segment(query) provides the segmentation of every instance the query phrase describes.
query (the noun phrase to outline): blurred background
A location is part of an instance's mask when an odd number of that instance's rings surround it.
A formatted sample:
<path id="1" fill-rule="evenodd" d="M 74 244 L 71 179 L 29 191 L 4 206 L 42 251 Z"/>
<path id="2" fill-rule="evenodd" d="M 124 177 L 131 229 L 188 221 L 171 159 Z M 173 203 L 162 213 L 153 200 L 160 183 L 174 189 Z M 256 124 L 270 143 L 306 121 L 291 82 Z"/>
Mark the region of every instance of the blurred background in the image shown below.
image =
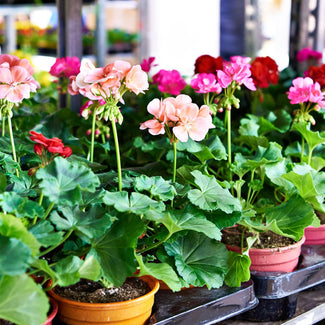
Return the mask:
<path id="1" fill-rule="evenodd" d="M 325 0 L 143 0 L 98 0 L 94 1 L 76 0 L 54 0 L 50 1 L 32 0 L 0 0 L 0 45 L 2 53 L 23 53 L 30 56 L 38 69 L 48 70 L 57 57 L 68 56 L 89 57 L 100 67 L 117 59 L 127 60 L 134 64 L 152 56 L 156 58 L 157 69 L 176 69 L 186 76 L 193 76 L 194 62 L 199 55 L 208 54 L 216 57 L 220 55 L 226 59 L 233 55 L 254 56 L 271 56 L 278 64 L 280 69 L 287 67 L 298 50 L 307 47 L 324 53 L 325 37 L 324 19 L 325 15 Z"/>

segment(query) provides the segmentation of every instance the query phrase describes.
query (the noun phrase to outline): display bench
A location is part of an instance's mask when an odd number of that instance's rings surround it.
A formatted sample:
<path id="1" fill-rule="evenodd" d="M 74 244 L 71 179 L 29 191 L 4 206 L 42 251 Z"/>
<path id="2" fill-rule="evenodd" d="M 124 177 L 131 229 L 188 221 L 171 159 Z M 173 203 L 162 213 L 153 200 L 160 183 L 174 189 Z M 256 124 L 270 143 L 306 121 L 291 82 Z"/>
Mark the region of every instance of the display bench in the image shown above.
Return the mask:
<path id="1" fill-rule="evenodd" d="M 160 290 L 156 296 L 152 315 L 149 324 L 164 325 L 179 325 L 183 324 L 204 325 L 278 325 L 282 324 L 291 325 L 299 324 L 308 325 L 315 324 L 325 319 L 325 245 L 316 246 L 303 246 L 299 266 L 294 272 L 289 273 L 261 272 L 252 274 L 252 279 L 238 288 L 230 288 L 225 286 L 218 289 L 196 288 L 185 289 L 174 293 L 168 290 Z M 65 325 L 56 320 L 55 325 Z"/>

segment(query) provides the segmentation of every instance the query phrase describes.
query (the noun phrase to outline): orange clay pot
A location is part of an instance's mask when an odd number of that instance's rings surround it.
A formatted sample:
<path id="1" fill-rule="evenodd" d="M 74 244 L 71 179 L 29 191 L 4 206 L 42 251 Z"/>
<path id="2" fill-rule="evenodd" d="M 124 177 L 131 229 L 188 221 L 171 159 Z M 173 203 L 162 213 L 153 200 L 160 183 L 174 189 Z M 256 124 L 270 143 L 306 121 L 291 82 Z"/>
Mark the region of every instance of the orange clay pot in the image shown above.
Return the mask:
<path id="1" fill-rule="evenodd" d="M 49 290 L 48 294 L 58 302 L 59 308 L 58 316 L 61 321 L 68 325 L 83 325 L 81 324 L 96 325 L 108 324 L 117 325 L 144 325 L 150 317 L 154 301 L 154 296 L 159 288 L 159 284 L 158 280 L 150 276 L 139 277 L 144 281 L 147 282 L 151 289 L 151 291 L 145 295 L 132 300 L 110 303 L 88 303 L 69 300 L 61 297 L 54 293 L 53 290 Z"/>
<path id="2" fill-rule="evenodd" d="M 294 271 L 298 264 L 302 244 L 306 241 L 304 235 L 298 242 L 292 245 L 285 247 L 278 248 L 260 249 L 251 248 L 249 251 L 249 256 L 251 261 L 250 271 L 273 272 L 286 272 L 286 273 Z M 226 245 L 228 250 L 240 253 L 240 248 Z"/>

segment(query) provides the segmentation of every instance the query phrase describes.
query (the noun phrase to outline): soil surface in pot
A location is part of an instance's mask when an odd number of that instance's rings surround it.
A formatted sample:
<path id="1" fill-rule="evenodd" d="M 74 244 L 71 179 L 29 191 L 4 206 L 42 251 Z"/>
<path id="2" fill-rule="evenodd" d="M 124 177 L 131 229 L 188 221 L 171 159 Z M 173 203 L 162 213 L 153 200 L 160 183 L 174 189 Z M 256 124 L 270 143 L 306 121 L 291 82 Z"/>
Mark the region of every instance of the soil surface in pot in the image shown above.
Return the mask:
<path id="1" fill-rule="evenodd" d="M 0 320 L 0 325 L 15 325 L 15 323 L 12 323 L 12 322 L 1 319 Z"/>
<path id="2" fill-rule="evenodd" d="M 65 287 L 61 287 L 57 286 L 53 288 L 53 291 L 60 296 L 67 299 L 76 301 L 80 302 L 97 303 L 105 303 L 118 302 L 125 301 L 137 298 L 146 294 L 151 291 L 151 290 L 148 284 L 139 278 L 135 277 L 131 278 L 128 278 L 125 282 L 121 287 L 114 287 L 106 288 L 99 283 L 94 281 L 83 279 L 77 283 L 73 285 Z"/>
<path id="3" fill-rule="evenodd" d="M 252 248 L 262 249 L 269 248 L 275 248 L 284 247 L 297 243 L 293 239 L 276 234 L 270 231 L 266 231 L 268 232 L 263 232 L 259 233 L 259 238 L 255 242 Z M 241 226 L 234 227 L 230 227 L 222 229 L 222 242 L 227 245 L 232 246 L 241 247 L 241 237 L 244 229 L 244 248 L 246 245 L 246 238 L 255 236 L 253 233 L 249 232 Z"/>

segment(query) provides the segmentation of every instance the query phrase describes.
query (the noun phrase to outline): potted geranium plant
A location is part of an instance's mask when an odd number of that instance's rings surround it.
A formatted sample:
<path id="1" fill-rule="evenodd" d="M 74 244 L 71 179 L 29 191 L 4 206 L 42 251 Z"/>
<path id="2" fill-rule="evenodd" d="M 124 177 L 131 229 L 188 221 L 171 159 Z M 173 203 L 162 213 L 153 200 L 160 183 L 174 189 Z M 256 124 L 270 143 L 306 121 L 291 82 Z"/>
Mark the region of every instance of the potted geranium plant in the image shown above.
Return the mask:
<path id="1" fill-rule="evenodd" d="M 165 144 L 166 148 L 173 148 L 174 163 L 170 173 L 165 162 L 159 174 L 153 176 L 151 169 L 127 166 L 122 170 L 116 122 L 121 123 L 123 117 L 118 104 L 122 99 L 123 93 L 129 91 L 138 94 L 147 89 L 147 77 L 138 65 L 133 67 L 127 62 L 119 61 L 102 68 L 96 68 L 86 60 L 77 76 L 70 76 L 70 92 L 75 93 L 79 92 L 94 102 L 89 107 L 91 119 L 91 135 L 89 161 L 84 146 L 85 142 L 79 142 L 71 130 L 83 121 L 82 117 L 64 109 L 21 126 L 19 130 L 9 125 L 9 138 L 2 129 L 1 176 L 1 221 L 0 228 L 4 250 L 16 253 L 14 264 L 11 255 L 2 255 L 10 260 L 4 261 L 1 271 L 1 293 L 6 294 L 7 305 L 0 309 L 0 317 L 21 324 L 38 324 L 44 322 L 49 305 L 45 292 L 48 288 L 36 283 L 29 275 L 40 277 L 43 285 L 49 279 L 51 288 L 57 286 L 65 288 L 76 283 L 82 278 L 102 283 L 107 287 L 121 287 L 128 277 L 152 275 L 149 286 L 153 293 L 158 290 L 157 279 L 162 280 L 174 291 L 189 285 L 216 287 L 222 286 L 227 269 L 228 252 L 220 242 L 222 223 L 217 225 L 208 220 L 207 215 L 211 209 L 229 213 L 242 210 L 239 201 L 217 183 L 202 173 L 198 164 L 194 167 L 182 168 L 184 173 L 191 173 L 195 180 L 189 185 L 176 179 L 176 138 L 186 142 L 188 134 L 186 130 L 187 112 L 191 112 L 191 122 L 205 128 L 188 133 L 195 140 L 201 140 L 211 126 L 211 118 L 206 107 L 199 109 L 188 97 L 172 98 L 162 105 L 157 98 L 149 106 L 149 111 L 155 115 L 158 109 L 164 116 L 163 107 L 168 106 L 170 111 L 160 130 L 173 130 Z M 96 163 L 96 147 L 105 152 L 108 146 L 98 147 L 95 140 L 96 122 L 99 118 L 109 122 L 112 129 L 115 153 L 114 166 L 109 167 Z M 33 92 L 38 84 L 26 72 L 17 85 L 16 92 L 23 95 L 16 100 L 17 105 L 27 96 L 25 82 Z M 2 92 L 2 117 L 7 115 L 9 123 L 16 110 L 12 110 L 12 98 Z M 7 60 L 2 69 L 7 69 L 2 76 L 16 70 L 11 65 L 12 56 L 6 56 Z M 194 263 L 187 255 L 188 249 L 198 248 L 196 256 L 201 263 Z M 19 312 L 16 296 L 7 294 L 14 289 L 21 297 L 23 308 Z M 64 129 L 64 142 L 54 134 L 58 123 Z M 142 323 L 149 317 L 153 299 L 142 317 Z M 198 161 L 205 162 L 206 157 L 197 152 Z M 213 198 L 204 189 L 220 195 Z M 228 201 L 227 205 L 222 202 L 225 196 Z M 25 311 L 29 303 L 33 309 Z"/>
<path id="2" fill-rule="evenodd" d="M 208 172 L 214 174 L 231 193 L 240 200 L 242 207 L 242 213 L 233 214 L 233 218 L 229 219 L 229 226 L 223 230 L 224 234 L 223 241 L 230 246 L 237 246 L 236 252 L 230 252 L 230 268 L 226 278 L 226 283 L 231 286 L 238 285 L 250 278 L 250 270 L 267 270 L 265 266 L 252 266 L 252 254 L 255 250 L 254 246 L 259 248 L 263 247 L 262 237 L 267 234 L 266 241 L 272 241 L 274 237 L 287 238 L 292 245 L 300 241 L 300 247 L 304 239 L 304 229 L 316 220 L 312 205 L 300 192 L 293 182 L 288 181 L 285 176 L 297 167 L 284 154 L 286 148 L 272 139 L 277 139 L 271 132 L 277 131 L 281 134 L 289 131 L 290 125 L 290 118 L 286 115 L 277 113 L 260 115 L 247 114 L 231 117 L 232 108 L 242 109 L 240 104 L 253 95 L 247 95 L 247 90 L 243 91 L 243 85 L 251 91 L 257 91 L 258 97 L 262 98 L 263 93 L 261 88 L 277 83 L 279 77 L 276 63 L 270 58 L 257 58 L 250 64 L 251 58 L 233 57 L 230 62 L 224 62 L 222 69 L 217 70 L 214 74 L 207 74 L 207 66 L 203 66 L 203 70 L 198 70 L 196 75 L 191 84 L 194 89 L 204 94 L 204 100 L 215 114 L 225 111 L 224 123 L 216 116 L 214 120 L 217 127 L 215 131 L 225 155 L 219 162 L 214 160 L 208 161 Z M 274 271 L 291 271 L 297 266 L 300 250 L 298 249 L 295 260 L 288 269 L 270 269 Z M 235 233 L 239 234 L 237 243 L 231 244 L 228 239 L 236 237 Z M 261 250 L 265 260 L 266 250 Z M 197 60 L 202 68 L 201 57 Z M 222 216 L 215 216 L 217 221 Z M 228 163 L 223 162 L 226 158 Z M 230 230 L 231 234 L 227 235 Z"/>

